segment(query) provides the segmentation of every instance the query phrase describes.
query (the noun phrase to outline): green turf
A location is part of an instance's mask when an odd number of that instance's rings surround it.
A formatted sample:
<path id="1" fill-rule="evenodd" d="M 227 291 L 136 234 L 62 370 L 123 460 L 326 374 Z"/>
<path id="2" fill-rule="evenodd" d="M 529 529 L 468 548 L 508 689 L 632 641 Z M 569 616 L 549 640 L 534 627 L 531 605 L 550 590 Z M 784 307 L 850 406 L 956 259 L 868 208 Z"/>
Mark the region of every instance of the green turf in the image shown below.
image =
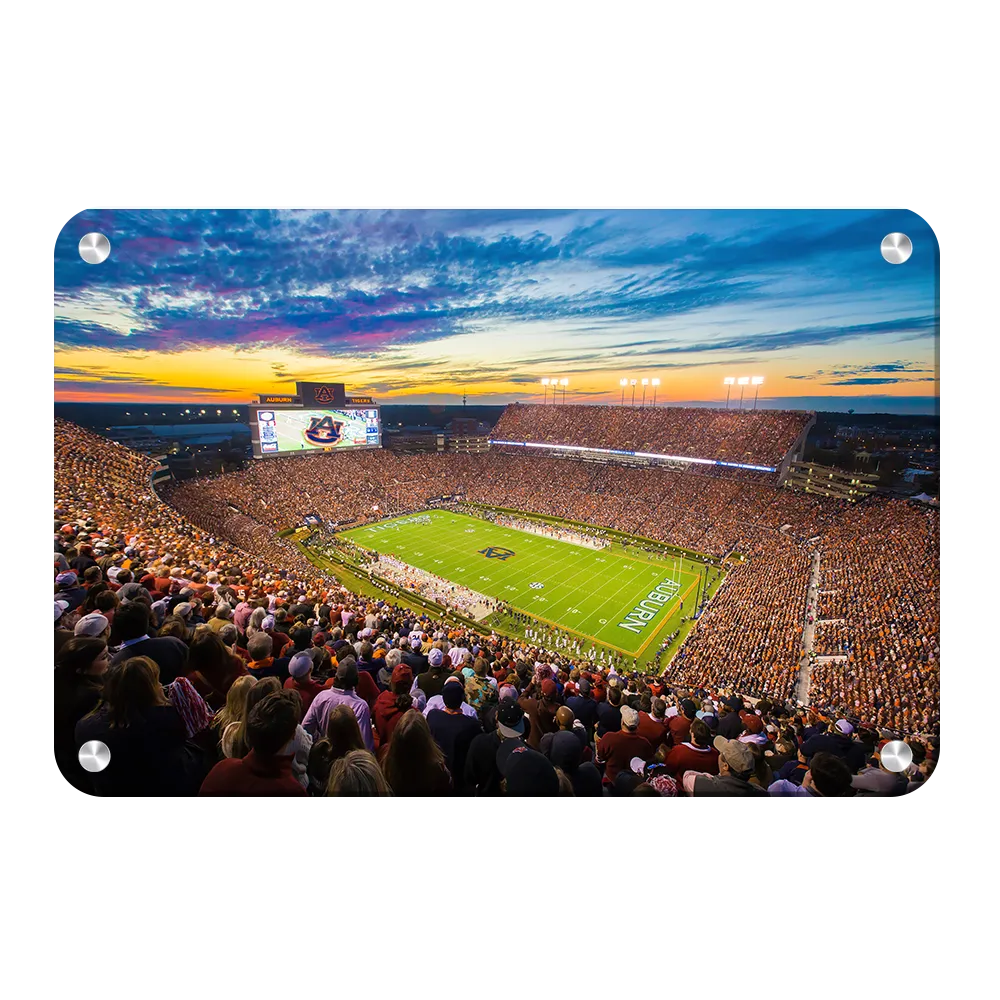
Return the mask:
<path id="1" fill-rule="evenodd" d="M 650 652 L 693 610 L 702 564 L 688 560 L 655 557 L 643 552 L 627 553 L 618 545 L 598 551 L 448 511 L 429 511 L 430 523 L 417 523 L 411 515 L 341 532 L 341 536 L 363 547 L 398 557 L 401 561 L 507 603 L 517 610 L 626 654 L 637 656 Z M 483 551 L 491 547 L 513 550 L 513 555 L 505 559 L 487 557 Z M 647 597 L 659 584 L 665 601 Z M 629 614 L 645 600 L 639 614 Z"/>

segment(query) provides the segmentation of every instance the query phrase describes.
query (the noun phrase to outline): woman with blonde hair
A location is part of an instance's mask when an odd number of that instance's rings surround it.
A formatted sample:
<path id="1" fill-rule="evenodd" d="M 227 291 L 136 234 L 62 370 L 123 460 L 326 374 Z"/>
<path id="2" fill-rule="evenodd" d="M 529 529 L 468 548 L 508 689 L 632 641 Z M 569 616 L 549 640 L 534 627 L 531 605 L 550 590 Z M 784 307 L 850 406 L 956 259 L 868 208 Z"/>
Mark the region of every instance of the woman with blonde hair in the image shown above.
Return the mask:
<path id="1" fill-rule="evenodd" d="M 366 750 L 353 750 L 335 762 L 331 769 L 326 792 L 327 796 L 364 797 L 381 797 L 392 796 L 393 792 L 382 773 L 373 754 Z"/>
<path id="2" fill-rule="evenodd" d="M 246 737 L 246 727 L 250 712 L 255 705 L 269 694 L 281 689 L 281 682 L 275 677 L 267 677 L 258 679 L 248 690 L 242 715 L 237 721 L 235 728 L 231 729 L 231 736 L 228 742 L 228 749 L 225 741 L 223 741 L 223 751 L 225 756 L 242 758 L 249 752 L 250 747 Z"/>
<path id="3" fill-rule="evenodd" d="M 394 794 L 398 796 L 431 796 L 450 795 L 453 790 L 452 777 L 445 762 L 445 755 L 433 737 L 426 719 L 421 712 L 407 711 L 401 717 L 393 732 L 383 764 L 386 778 Z"/>
<path id="4" fill-rule="evenodd" d="M 217 712 L 212 724 L 218 730 L 220 747 L 225 758 L 232 757 L 233 740 L 240 723 L 245 719 L 247 712 L 247 703 L 249 692 L 259 682 L 251 675 L 246 674 L 240 677 L 231 685 L 227 694 L 225 706 Z"/>

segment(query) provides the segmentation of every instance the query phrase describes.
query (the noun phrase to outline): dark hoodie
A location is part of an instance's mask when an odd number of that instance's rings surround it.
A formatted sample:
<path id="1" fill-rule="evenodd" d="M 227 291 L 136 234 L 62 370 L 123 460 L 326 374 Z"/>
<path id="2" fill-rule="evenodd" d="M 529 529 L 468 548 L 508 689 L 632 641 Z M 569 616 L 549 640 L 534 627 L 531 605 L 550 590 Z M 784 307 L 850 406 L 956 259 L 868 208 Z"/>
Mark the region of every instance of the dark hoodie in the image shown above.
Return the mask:
<path id="1" fill-rule="evenodd" d="M 857 773 L 865 766 L 866 758 L 864 746 L 850 737 L 839 732 L 828 732 L 814 736 L 806 741 L 801 748 L 804 755 L 808 758 L 819 752 L 828 752 L 845 761 L 853 774 Z"/>
<path id="2" fill-rule="evenodd" d="M 561 731 L 552 735 L 552 741 L 549 748 L 549 758 L 551 763 L 565 773 L 573 786 L 574 794 L 579 797 L 590 796 L 599 796 L 603 794 L 602 780 L 600 772 L 592 762 L 581 762 L 583 751 L 580 741 L 574 733 L 567 731 Z"/>

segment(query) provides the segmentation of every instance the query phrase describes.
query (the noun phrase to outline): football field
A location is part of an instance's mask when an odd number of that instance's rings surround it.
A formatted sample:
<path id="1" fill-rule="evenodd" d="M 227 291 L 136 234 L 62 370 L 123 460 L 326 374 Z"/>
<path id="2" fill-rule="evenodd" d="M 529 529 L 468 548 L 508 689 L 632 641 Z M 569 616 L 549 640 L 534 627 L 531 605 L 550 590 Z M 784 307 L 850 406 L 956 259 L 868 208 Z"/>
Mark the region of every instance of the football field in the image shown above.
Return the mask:
<path id="1" fill-rule="evenodd" d="M 501 601 L 542 621 L 625 654 L 639 656 L 676 629 L 683 615 L 693 611 L 702 564 L 687 559 L 661 558 L 642 552 L 625 552 L 620 545 L 598 550 L 504 526 L 455 512 L 436 510 L 420 515 L 410 515 L 342 532 L 341 536 L 365 548 L 392 555 L 407 564 Z"/>

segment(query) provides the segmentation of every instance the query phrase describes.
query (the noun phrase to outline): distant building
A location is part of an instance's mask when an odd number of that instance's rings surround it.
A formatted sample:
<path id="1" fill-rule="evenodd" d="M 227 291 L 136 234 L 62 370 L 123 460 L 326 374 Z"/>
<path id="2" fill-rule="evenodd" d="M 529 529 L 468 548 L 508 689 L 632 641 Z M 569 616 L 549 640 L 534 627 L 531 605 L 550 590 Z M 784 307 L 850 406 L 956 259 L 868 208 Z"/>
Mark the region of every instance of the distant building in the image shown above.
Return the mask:
<path id="1" fill-rule="evenodd" d="M 384 435 L 384 446 L 395 452 L 406 454 L 433 453 L 443 453 L 446 449 L 446 437 L 444 431 L 419 429 L 405 429 L 401 431 L 390 431 Z"/>
<path id="2" fill-rule="evenodd" d="M 800 462 L 792 462 L 782 485 L 792 490 L 856 502 L 875 491 L 879 477 L 874 474 L 844 471 L 814 463 Z"/>

